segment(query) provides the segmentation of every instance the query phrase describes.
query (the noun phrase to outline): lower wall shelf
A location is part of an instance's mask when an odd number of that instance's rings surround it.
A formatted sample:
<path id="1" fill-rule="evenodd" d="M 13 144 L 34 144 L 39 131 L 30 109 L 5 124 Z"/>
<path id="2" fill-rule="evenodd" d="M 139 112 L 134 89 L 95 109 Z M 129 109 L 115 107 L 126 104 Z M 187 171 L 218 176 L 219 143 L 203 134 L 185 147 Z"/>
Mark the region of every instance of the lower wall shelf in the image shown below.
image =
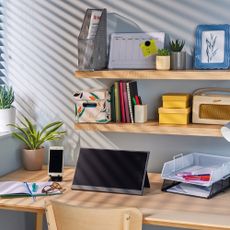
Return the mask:
<path id="1" fill-rule="evenodd" d="M 128 133 L 151 134 L 168 135 L 172 135 L 195 136 L 219 137 L 221 137 L 222 136 L 220 131 L 221 125 L 209 125 L 199 124 L 177 125 L 161 125 L 157 122 L 152 121 L 148 121 L 148 122 L 140 124 L 141 123 L 133 123 L 135 124 L 127 123 L 109 123 L 105 124 L 89 123 L 76 123 L 74 128 L 78 130 L 93 131 L 109 132 Z"/>

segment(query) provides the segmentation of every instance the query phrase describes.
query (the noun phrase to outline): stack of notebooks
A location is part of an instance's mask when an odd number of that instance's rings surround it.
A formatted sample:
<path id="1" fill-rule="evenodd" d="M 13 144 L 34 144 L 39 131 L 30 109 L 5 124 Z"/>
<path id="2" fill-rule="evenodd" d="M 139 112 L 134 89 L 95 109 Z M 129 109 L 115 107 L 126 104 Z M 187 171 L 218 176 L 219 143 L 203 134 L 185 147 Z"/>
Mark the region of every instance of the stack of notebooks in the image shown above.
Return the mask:
<path id="1" fill-rule="evenodd" d="M 134 123 L 134 112 L 135 98 L 138 97 L 138 93 L 137 82 L 135 81 L 116 81 L 111 87 L 111 121 L 115 122 L 130 123 Z"/>

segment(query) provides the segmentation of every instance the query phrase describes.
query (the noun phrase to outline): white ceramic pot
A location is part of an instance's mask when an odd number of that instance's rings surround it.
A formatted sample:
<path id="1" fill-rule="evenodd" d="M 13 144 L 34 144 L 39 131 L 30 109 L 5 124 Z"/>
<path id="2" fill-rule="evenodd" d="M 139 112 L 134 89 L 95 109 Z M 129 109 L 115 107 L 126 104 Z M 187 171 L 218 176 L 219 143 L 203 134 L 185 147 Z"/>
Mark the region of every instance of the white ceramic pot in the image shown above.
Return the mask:
<path id="1" fill-rule="evenodd" d="M 15 123 L 16 115 L 16 109 L 13 107 L 9 108 L 11 109 L 0 109 L 0 132 L 7 132 L 12 130 L 13 129 L 10 125 L 9 127 L 8 124 L 13 124 Z"/>
<path id="2" fill-rule="evenodd" d="M 169 70 L 170 68 L 170 56 L 156 56 L 156 69 L 159 70 Z"/>

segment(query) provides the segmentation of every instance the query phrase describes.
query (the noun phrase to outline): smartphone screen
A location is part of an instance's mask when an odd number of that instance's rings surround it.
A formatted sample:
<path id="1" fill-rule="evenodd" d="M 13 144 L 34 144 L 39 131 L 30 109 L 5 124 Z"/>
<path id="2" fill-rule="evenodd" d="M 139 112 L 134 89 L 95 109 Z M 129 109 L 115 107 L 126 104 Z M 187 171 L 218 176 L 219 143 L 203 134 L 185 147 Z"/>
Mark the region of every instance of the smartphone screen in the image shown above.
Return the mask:
<path id="1" fill-rule="evenodd" d="M 63 150 L 61 149 L 50 149 L 49 167 L 49 172 L 52 173 L 60 173 L 62 172 L 63 160 Z"/>

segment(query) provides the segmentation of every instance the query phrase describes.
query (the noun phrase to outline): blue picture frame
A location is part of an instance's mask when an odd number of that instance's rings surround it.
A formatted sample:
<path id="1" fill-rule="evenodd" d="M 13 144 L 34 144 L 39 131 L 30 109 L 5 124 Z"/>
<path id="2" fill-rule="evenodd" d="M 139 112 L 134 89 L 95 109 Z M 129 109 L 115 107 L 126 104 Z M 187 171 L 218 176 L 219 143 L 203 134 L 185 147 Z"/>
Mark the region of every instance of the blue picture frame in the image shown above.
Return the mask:
<path id="1" fill-rule="evenodd" d="M 230 64 L 229 59 L 229 38 L 230 38 L 229 34 L 230 28 L 229 30 L 229 25 L 225 24 L 221 25 L 199 25 L 197 26 L 195 36 L 196 36 L 195 49 L 195 68 L 198 69 L 228 69 Z"/>

